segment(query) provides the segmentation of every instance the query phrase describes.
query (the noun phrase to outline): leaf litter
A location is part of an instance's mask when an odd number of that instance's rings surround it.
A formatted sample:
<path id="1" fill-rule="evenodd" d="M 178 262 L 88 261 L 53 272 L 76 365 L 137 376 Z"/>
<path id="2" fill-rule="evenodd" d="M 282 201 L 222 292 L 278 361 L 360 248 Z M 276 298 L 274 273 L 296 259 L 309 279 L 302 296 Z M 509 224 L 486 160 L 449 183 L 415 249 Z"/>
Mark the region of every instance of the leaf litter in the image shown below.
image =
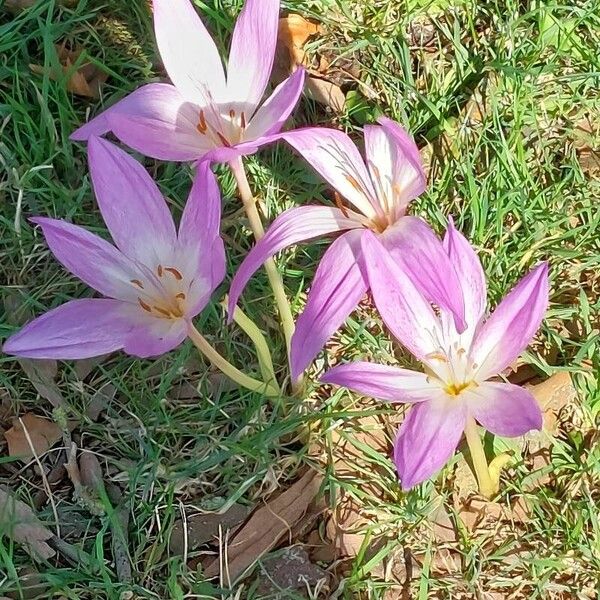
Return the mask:
<path id="1" fill-rule="evenodd" d="M 8 444 L 8 452 L 10 457 L 17 457 L 21 460 L 26 462 L 35 455 L 39 456 L 43 454 L 55 444 L 62 439 L 62 429 L 54 422 L 31 413 L 26 413 L 24 416 L 14 420 L 13 426 L 8 430 L 4 434 Z"/>

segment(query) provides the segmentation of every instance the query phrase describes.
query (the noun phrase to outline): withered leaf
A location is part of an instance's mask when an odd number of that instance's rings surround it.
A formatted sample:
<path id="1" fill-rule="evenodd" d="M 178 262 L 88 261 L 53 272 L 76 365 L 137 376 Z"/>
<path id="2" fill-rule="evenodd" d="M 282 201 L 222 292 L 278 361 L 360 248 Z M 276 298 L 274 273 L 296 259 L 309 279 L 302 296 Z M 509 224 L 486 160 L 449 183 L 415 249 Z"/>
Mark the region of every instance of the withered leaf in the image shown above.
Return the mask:
<path id="1" fill-rule="evenodd" d="M 40 395 L 42 397 L 47 400 L 55 407 L 59 407 L 63 405 L 64 400 L 61 392 L 55 381 L 58 368 L 55 360 L 24 359 L 20 359 L 19 363 L 27 375 L 32 384 Z"/>
<path id="2" fill-rule="evenodd" d="M 35 74 L 46 75 L 52 80 L 59 81 L 66 77 L 66 87 L 68 91 L 80 96 L 90 98 L 99 98 L 101 85 L 106 81 L 108 77 L 107 73 L 90 62 L 85 62 L 76 67 L 77 62 L 83 51 L 83 48 L 68 49 L 64 44 L 55 46 L 58 59 L 60 63 L 61 71 L 52 68 L 34 64 L 28 65 Z"/>
<path id="3" fill-rule="evenodd" d="M 29 506 L 19 500 L 5 487 L 0 486 L 0 532 L 10 537 L 19 544 L 35 559 L 46 560 L 54 556 L 55 552 L 46 542 L 54 537 L 52 532 L 43 525 Z"/>
<path id="4" fill-rule="evenodd" d="M 54 422 L 31 413 L 27 413 L 22 417 L 15 420 L 12 427 L 8 430 L 4 434 L 8 444 L 8 451 L 10 456 L 26 461 L 33 457 L 32 446 L 34 452 L 38 456 L 44 453 L 62 438 L 62 429 Z"/>
<path id="5" fill-rule="evenodd" d="M 303 63 L 305 54 L 303 50 L 303 47 L 307 40 L 314 35 L 322 33 L 323 29 L 320 25 L 311 22 L 298 14 L 292 13 L 280 19 L 279 22 L 278 39 L 288 50 L 292 64 L 299 65 Z"/>
<path id="6" fill-rule="evenodd" d="M 229 580 L 229 584 L 235 581 L 263 555 L 275 547 L 280 540 L 294 525 L 303 515 L 319 491 L 323 476 L 310 469 L 295 483 L 291 487 L 274 499 L 269 501 L 255 511 L 242 529 L 230 541 L 227 550 L 227 563 L 224 574 Z M 218 558 L 206 567 L 205 575 L 210 578 L 219 574 L 221 562 Z"/>
<path id="7" fill-rule="evenodd" d="M 172 552 L 180 555 L 184 553 L 186 542 L 188 550 L 193 550 L 202 545 L 217 539 L 220 531 L 224 533 L 235 528 L 246 519 L 251 508 L 240 504 L 234 504 L 225 512 L 221 514 L 215 513 L 205 513 L 192 515 L 187 517 L 185 525 L 182 519 L 175 521 L 169 544 Z M 185 528 L 187 525 L 187 541 Z"/>
<path id="8" fill-rule="evenodd" d="M 332 109 L 334 112 L 339 113 L 343 112 L 345 108 L 346 98 L 340 87 L 333 83 L 324 79 L 313 77 L 308 77 L 306 81 L 306 87 L 308 95 L 314 100 L 320 104 Z"/>

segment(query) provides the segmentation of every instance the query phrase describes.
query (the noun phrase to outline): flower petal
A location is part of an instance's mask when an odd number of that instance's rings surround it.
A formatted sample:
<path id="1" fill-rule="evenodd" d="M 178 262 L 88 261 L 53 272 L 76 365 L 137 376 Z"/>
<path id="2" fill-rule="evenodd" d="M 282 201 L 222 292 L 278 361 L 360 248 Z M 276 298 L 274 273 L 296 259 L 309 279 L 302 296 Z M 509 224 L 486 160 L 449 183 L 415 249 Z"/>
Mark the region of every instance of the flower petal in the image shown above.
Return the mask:
<path id="1" fill-rule="evenodd" d="M 397 124 L 388 119 L 381 119 L 382 126 L 364 126 L 366 162 L 382 209 L 386 214 L 399 218 L 405 214 L 408 203 L 422 193 L 426 185 L 426 181 L 419 152 L 415 143 L 408 133 Z"/>
<path id="2" fill-rule="evenodd" d="M 237 20 L 232 39 L 228 66 L 227 83 L 227 95 L 231 101 L 244 103 L 253 108 L 257 106 L 263 95 L 270 78 L 273 65 L 277 41 L 280 0 L 247 0 Z"/>
<path id="3" fill-rule="evenodd" d="M 225 101 L 226 85 L 222 62 L 216 45 L 193 6 L 189 0 L 153 0 L 153 9 L 155 33 L 159 52 L 172 82 L 186 99 L 202 106 Z"/>
<path id="4" fill-rule="evenodd" d="M 311 286 L 304 310 L 297 319 L 295 332 L 291 342 L 290 361 L 292 379 L 297 379 L 310 364 L 328 340 L 358 305 L 367 290 L 367 283 L 362 271 L 360 239 L 365 231 L 354 230 L 346 233 L 333 242 L 321 260 Z"/>
<path id="5" fill-rule="evenodd" d="M 321 382 L 343 386 L 365 396 L 392 402 L 402 402 L 411 403 L 427 401 L 439 395 L 440 387 L 430 383 L 428 378 L 425 374 L 397 367 L 366 362 L 358 361 L 337 366 L 327 371 L 321 378 Z"/>
<path id="6" fill-rule="evenodd" d="M 370 179 L 369 173 L 357 148 L 349 137 L 341 131 L 319 127 L 299 129 L 284 133 L 280 136 L 299 152 L 311 166 L 345 198 L 366 216 L 372 218 L 376 216 L 379 209 L 379 204 Z"/>
<path id="7" fill-rule="evenodd" d="M 531 393 L 520 386 L 498 382 L 484 382 L 475 388 L 471 388 L 463 393 L 470 413 L 482 426 L 493 434 L 508 437 L 515 437 L 523 435 L 532 429 L 541 430 L 543 420 L 540 406 Z"/>
<path id="8" fill-rule="evenodd" d="M 226 267 L 224 244 L 220 236 L 221 206 L 221 194 L 215 177 L 208 163 L 203 163 L 198 166 L 196 176 L 182 216 L 179 229 L 178 262 L 189 275 L 193 282 L 188 294 L 189 315 L 195 315 L 203 308 L 213 291 L 224 280 Z"/>
<path id="9" fill-rule="evenodd" d="M 256 140 L 259 145 L 272 141 L 267 137 L 279 132 L 297 104 L 304 87 L 305 73 L 304 68 L 298 68 L 291 76 L 277 86 L 271 95 L 262 105 L 251 120 L 244 134 L 244 140 Z"/>
<path id="10" fill-rule="evenodd" d="M 391 255 L 373 233 L 369 231 L 363 235 L 362 245 L 367 273 L 375 304 L 384 321 L 396 338 L 415 356 L 426 363 L 428 355 L 437 351 L 441 337 L 441 329 L 439 320 L 430 305 L 403 270 L 398 266 Z"/>
<path id="11" fill-rule="evenodd" d="M 140 163 L 119 148 L 102 138 L 92 137 L 89 141 L 88 155 L 89 167 L 94 190 L 103 218 L 117 247 L 126 255 L 147 265 L 153 267 L 164 261 L 165 256 L 171 255 L 176 242 L 176 232 L 172 217 L 164 198 L 153 180 Z"/>
<path id="12" fill-rule="evenodd" d="M 68 270 L 87 284 L 104 295 L 109 297 L 127 301 L 137 302 L 137 293 L 132 281 L 140 278 L 140 272 L 135 264 L 110 243 L 80 227 L 60 220 L 38 217 L 30 219 L 42 228 L 47 243 L 50 249 L 59 262 Z"/>
<path id="13" fill-rule="evenodd" d="M 464 315 L 464 304 L 460 282 L 454 267 L 445 251 L 441 242 L 427 223 L 418 217 L 408 216 L 402 218 L 393 226 L 384 231 L 381 240 L 397 262 L 427 299 L 441 308 L 448 311 L 453 315 L 458 332 L 462 332 L 466 327 Z"/>
<path id="14" fill-rule="evenodd" d="M 181 319 L 163 319 L 142 315 L 138 315 L 138 326 L 132 330 L 125 341 L 123 349 L 126 353 L 141 358 L 146 358 L 158 356 L 170 351 L 180 345 L 187 336 L 187 324 L 185 320 Z"/>
<path id="15" fill-rule="evenodd" d="M 513 362 L 528 345 L 539 328 L 549 302 L 548 263 L 542 263 L 521 280 L 502 301 L 493 313 L 478 330 L 473 341 L 472 356 L 479 366 L 476 375 L 478 381 L 483 381 L 499 373 Z"/>
<path id="16" fill-rule="evenodd" d="M 196 129 L 199 121 L 199 107 L 184 100 L 179 91 L 172 85 L 158 83 L 145 85 L 112 106 L 73 133 L 69 138 L 78 141 L 85 141 L 94 136 L 98 136 L 111 131 L 124 143 L 145 155 L 164 160 L 185 161 L 197 159 L 213 147 L 211 142 Z"/>
<path id="17" fill-rule="evenodd" d="M 477 326 L 485 312 L 487 304 L 487 288 L 485 276 L 481 263 L 471 244 L 465 238 L 455 227 L 452 219 L 450 217 L 446 234 L 443 241 L 444 248 L 457 274 L 463 294 L 467 330 L 463 335 L 468 332 L 470 342 Z"/>
<path id="18" fill-rule="evenodd" d="M 418 403 L 410 409 L 398 432 L 394 448 L 394 461 L 401 479 L 402 489 L 407 490 L 429 478 L 445 465 L 455 451 L 461 438 L 466 422 L 467 412 L 465 404 L 448 398 L 440 391 L 442 396 L 429 402 Z"/>
<path id="19" fill-rule="evenodd" d="M 5 342 L 2 349 L 5 353 L 34 359 L 80 359 L 94 357 L 121 349 L 134 326 L 123 311 L 124 303 L 118 300 L 106 299 L 79 299 L 64 304 L 31 321 Z"/>
<path id="20" fill-rule="evenodd" d="M 254 273 L 267 259 L 286 247 L 327 234 L 354 228 L 361 227 L 358 215 L 353 219 L 353 212 L 347 217 L 337 208 L 321 206 L 300 206 L 286 211 L 277 217 L 264 236 L 249 253 L 238 270 L 232 282 L 229 299 L 229 314 L 231 319 L 236 304 L 245 286 Z"/>

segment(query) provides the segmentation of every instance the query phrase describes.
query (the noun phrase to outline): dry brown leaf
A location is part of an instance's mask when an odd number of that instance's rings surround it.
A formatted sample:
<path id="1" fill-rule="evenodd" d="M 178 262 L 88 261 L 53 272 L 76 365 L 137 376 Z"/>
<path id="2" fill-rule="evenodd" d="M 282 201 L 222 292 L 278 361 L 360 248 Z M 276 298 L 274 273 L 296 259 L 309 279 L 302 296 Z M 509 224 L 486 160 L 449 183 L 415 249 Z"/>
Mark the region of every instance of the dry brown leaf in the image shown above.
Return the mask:
<path id="1" fill-rule="evenodd" d="M 31 413 L 27 413 L 22 417 L 15 420 L 12 427 L 8 430 L 4 434 L 8 444 L 8 450 L 9 456 L 16 457 L 26 462 L 33 457 L 32 447 L 36 455 L 39 456 L 44 453 L 62 438 L 62 429 L 54 422 Z"/>
<path id="2" fill-rule="evenodd" d="M 55 551 L 46 542 L 54 537 L 52 532 L 43 525 L 29 506 L 19 500 L 5 487 L 0 486 L 0 532 L 10 537 L 19 544 L 35 559 L 47 560 L 55 555 Z"/>
<path id="3" fill-rule="evenodd" d="M 337 113 L 343 112 L 345 108 L 346 98 L 343 92 L 339 86 L 331 82 L 324 79 L 309 76 L 306 81 L 306 87 L 308 95 L 318 103 L 330 108 Z"/>
<path id="4" fill-rule="evenodd" d="M 459 507 L 458 513 L 467 530 L 472 533 L 479 529 L 484 529 L 490 525 L 498 522 L 505 515 L 504 508 L 501 504 L 487 500 L 478 496 L 474 496 L 470 498 Z"/>
<path id="5" fill-rule="evenodd" d="M 544 418 L 544 430 L 554 436 L 557 432 L 557 417 L 562 408 L 576 400 L 577 396 L 577 392 L 573 385 L 571 377 L 568 372 L 560 372 L 553 375 L 545 381 L 537 385 L 530 386 L 526 386 L 538 402 L 543 412 Z"/>
<path id="6" fill-rule="evenodd" d="M 303 515 L 317 494 L 322 482 L 322 476 L 313 470 L 308 470 L 304 476 L 276 498 L 269 501 L 255 511 L 242 529 L 230 540 L 226 555 L 227 561 L 223 575 L 226 583 L 231 584 L 267 552 L 274 548 L 277 544 Z M 217 576 L 221 570 L 221 562 L 219 558 L 208 565 L 205 571 L 206 576 L 210 578 Z"/>
<path id="7" fill-rule="evenodd" d="M 50 402 L 55 408 L 63 405 L 64 401 L 61 391 L 55 381 L 58 369 L 57 362 L 53 360 L 23 359 L 19 359 L 19 363 L 27 375 L 32 384 L 40 395 L 42 397 Z"/>
<path id="8" fill-rule="evenodd" d="M 280 19 L 279 24 L 278 39 L 287 48 L 292 64 L 299 65 L 303 64 L 305 56 L 303 48 L 308 39 L 315 35 L 323 33 L 323 28 L 318 24 L 310 22 L 300 15 L 292 13 Z"/>
<path id="9" fill-rule="evenodd" d="M 257 592 L 262 595 L 272 594 L 283 591 L 294 590 L 301 593 L 306 592 L 307 588 L 314 589 L 323 580 L 328 578 L 327 572 L 310 562 L 307 552 L 300 546 L 292 546 L 284 550 L 280 555 L 266 559 L 262 565 L 262 572 Z"/>
<path id="10" fill-rule="evenodd" d="M 72 50 L 67 49 L 65 45 L 56 45 L 55 47 L 60 64 L 63 72 L 57 72 L 55 69 L 33 64 L 28 65 L 35 74 L 46 75 L 52 80 L 59 81 L 67 76 L 66 86 L 68 91 L 80 96 L 90 98 L 99 98 L 101 85 L 108 79 L 108 74 L 90 62 L 86 62 L 75 68 L 74 67 L 83 51 L 83 48 L 76 48 Z"/>
<path id="11" fill-rule="evenodd" d="M 205 513 L 193 515 L 187 518 L 184 525 L 183 519 L 177 520 L 174 524 L 169 543 L 171 553 L 183 555 L 186 543 L 188 550 L 193 550 L 204 544 L 218 539 L 220 530 L 224 534 L 228 531 L 235 530 L 247 517 L 250 511 L 250 507 L 239 504 L 234 504 L 223 514 L 211 513 Z"/>
<path id="12" fill-rule="evenodd" d="M 92 397 L 89 404 L 86 409 L 86 414 L 93 422 L 97 421 L 101 413 L 106 409 L 108 405 L 114 398 L 116 394 L 116 388 L 113 384 L 109 382 L 96 391 Z"/>
<path id="13" fill-rule="evenodd" d="M 518 496 L 511 504 L 511 516 L 513 521 L 517 523 L 526 523 L 531 519 L 532 510 L 530 505 L 525 496 Z"/>

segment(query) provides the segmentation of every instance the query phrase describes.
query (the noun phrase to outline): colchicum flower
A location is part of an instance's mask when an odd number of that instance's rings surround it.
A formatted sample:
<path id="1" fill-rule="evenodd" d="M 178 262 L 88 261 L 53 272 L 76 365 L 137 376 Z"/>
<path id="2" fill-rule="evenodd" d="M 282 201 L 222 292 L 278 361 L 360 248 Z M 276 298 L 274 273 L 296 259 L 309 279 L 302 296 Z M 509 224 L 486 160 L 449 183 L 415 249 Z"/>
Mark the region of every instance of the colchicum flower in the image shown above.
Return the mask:
<path id="1" fill-rule="evenodd" d="M 74 132 L 70 139 L 82 140 L 111 131 L 125 144 L 148 156 L 163 160 L 180 161 L 210 160 L 220 162 L 230 162 L 240 156 L 252 153 L 269 140 L 269 136 L 279 131 L 295 106 L 303 89 L 304 71 L 299 69 L 276 88 L 271 96 L 258 108 L 270 78 L 274 60 L 278 30 L 279 0 L 248 0 L 237 21 L 233 35 L 226 76 L 217 47 L 189 0 L 153 0 L 153 9 L 156 40 L 166 70 L 173 84 L 154 83 L 143 86 Z"/>
<path id="2" fill-rule="evenodd" d="M 192 320 L 208 303 L 212 293 L 224 278 L 225 270 L 224 246 L 219 234 L 221 203 L 218 185 L 207 163 L 200 166 L 177 232 L 167 204 L 155 183 L 140 164 L 124 152 L 103 139 L 92 137 L 89 142 L 89 166 L 94 190 L 102 215 L 116 246 L 80 227 L 61 220 L 39 217 L 31 220 L 41 227 L 51 251 L 63 266 L 105 297 L 69 301 L 34 320 L 5 342 L 2 350 L 9 354 L 34 358 L 77 359 L 96 356 L 118 350 L 140 357 L 156 356 L 175 348 L 188 335 Z"/>
<path id="3" fill-rule="evenodd" d="M 464 302 L 467 329 L 461 333 L 457 331 L 449 313 L 442 306 L 438 315 L 378 240 L 371 233 L 363 237 L 363 246 L 369 279 L 376 307 L 393 335 L 424 365 L 425 374 L 397 367 L 362 362 L 349 363 L 332 368 L 322 378 L 323 382 L 347 387 L 364 395 L 388 401 L 413 404 L 398 432 L 394 450 L 394 459 L 404 489 L 408 489 L 432 476 L 451 458 L 466 428 L 475 427 L 475 421 L 494 434 L 509 437 L 519 436 L 542 425 L 541 411 L 534 397 L 522 387 L 490 379 L 510 365 L 528 345 L 539 327 L 548 304 L 548 268 L 546 263 L 539 264 L 513 288 L 490 316 L 486 317 L 486 284 L 483 270 L 476 254 L 465 238 L 450 223 L 443 245 L 458 274 Z"/>
<path id="4" fill-rule="evenodd" d="M 435 233 L 421 218 L 406 215 L 408 204 L 425 190 L 426 180 L 417 146 L 411 137 L 396 123 L 381 117 L 379 126 L 364 127 L 366 164 L 356 146 L 347 135 L 340 131 L 323 128 L 308 128 L 281 134 L 336 190 L 337 207 L 319 206 L 301 206 L 282 213 L 248 255 L 235 275 L 230 292 L 230 315 L 248 280 L 266 259 L 286 247 L 331 233 L 345 232 L 332 243 L 321 260 L 313 281 L 305 309 L 298 319 L 291 345 L 292 378 L 296 379 L 309 365 L 325 343 L 357 306 L 367 291 L 368 285 L 362 266 L 361 238 L 368 232 L 374 232 L 400 263 L 429 300 L 453 313 L 460 329 L 464 328 L 463 300 L 455 293 L 459 286 L 456 274 Z M 354 208 L 342 206 L 341 196 L 349 201 Z"/>

